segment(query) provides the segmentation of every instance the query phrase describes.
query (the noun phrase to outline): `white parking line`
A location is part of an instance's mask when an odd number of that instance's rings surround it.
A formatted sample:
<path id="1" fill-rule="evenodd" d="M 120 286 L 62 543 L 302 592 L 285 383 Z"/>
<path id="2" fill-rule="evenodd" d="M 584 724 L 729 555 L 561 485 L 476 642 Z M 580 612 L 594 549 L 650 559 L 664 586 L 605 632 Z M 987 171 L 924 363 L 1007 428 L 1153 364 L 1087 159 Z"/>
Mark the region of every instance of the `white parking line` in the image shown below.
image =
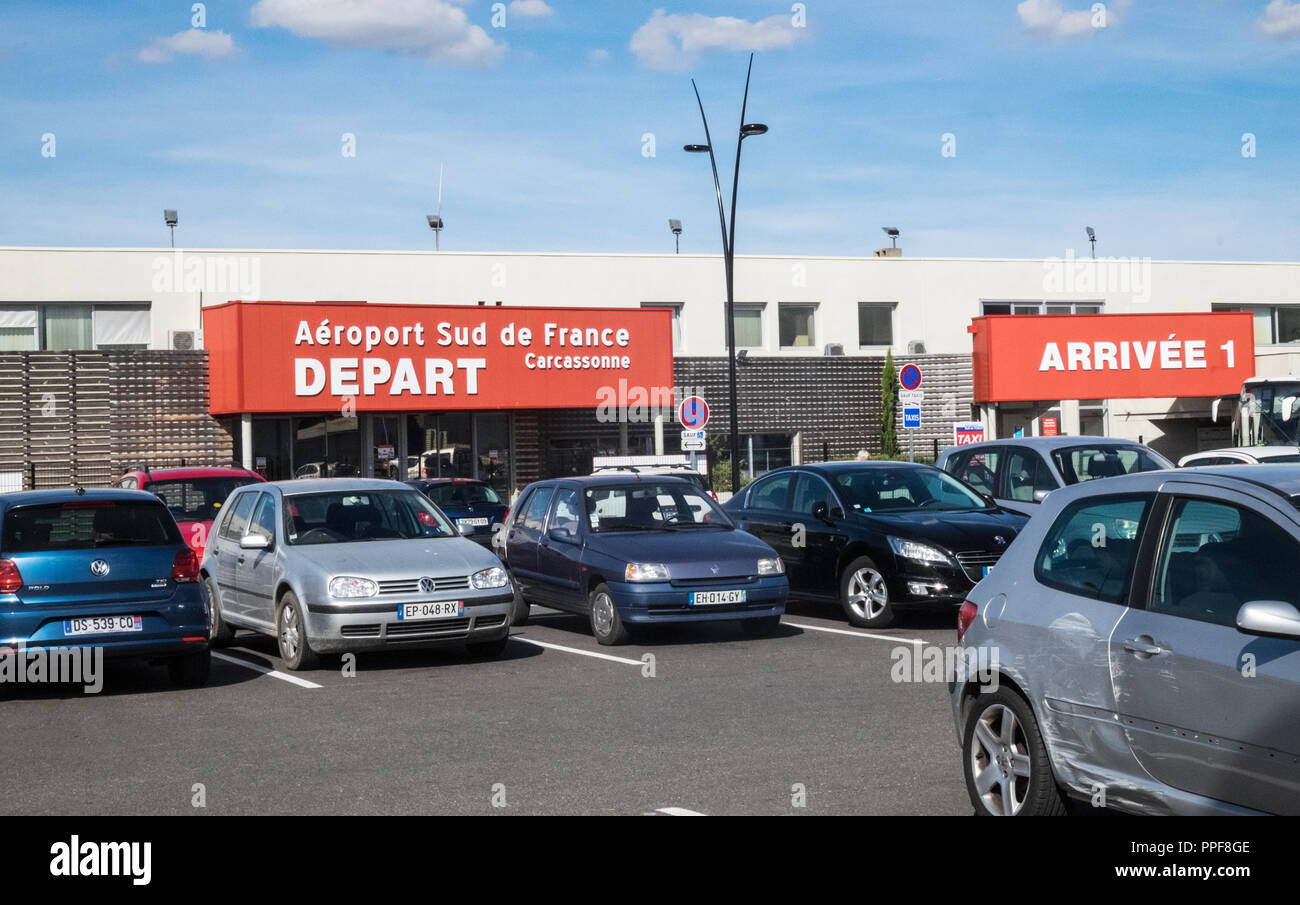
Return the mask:
<path id="1" fill-rule="evenodd" d="M 293 684 L 306 688 L 319 689 L 323 686 L 270 668 L 266 666 L 222 653 L 214 651 L 210 654 L 214 657 Z"/>
<path id="2" fill-rule="evenodd" d="M 671 816 L 706 816 L 705 814 L 679 807 L 666 807 L 664 808 L 657 808 L 654 813 Z"/>
<path id="3" fill-rule="evenodd" d="M 798 628 L 852 636 L 924 646 L 925 642 L 919 639 L 912 639 L 862 632 L 791 622 L 783 622 L 783 624 Z"/>
<path id="4" fill-rule="evenodd" d="M 510 635 L 511 640 L 533 645 L 544 648 L 557 650 L 590 657 L 629 665 L 640 666 L 644 665 L 641 660 L 634 660 L 596 652 L 579 649 L 522 637 L 515 635 Z"/>

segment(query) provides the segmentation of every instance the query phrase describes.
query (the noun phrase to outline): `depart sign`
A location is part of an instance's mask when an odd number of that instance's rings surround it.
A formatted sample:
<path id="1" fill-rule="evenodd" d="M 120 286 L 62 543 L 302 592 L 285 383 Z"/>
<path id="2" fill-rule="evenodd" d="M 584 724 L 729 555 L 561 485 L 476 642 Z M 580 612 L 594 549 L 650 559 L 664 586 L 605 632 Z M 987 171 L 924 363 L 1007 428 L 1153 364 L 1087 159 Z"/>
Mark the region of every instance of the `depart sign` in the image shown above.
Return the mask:
<path id="1" fill-rule="evenodd" d="M 968 331 L 973 335 L 974 400 L 978 403 L 1064 399 L 1207 397 L 1236 393 L 1255 370 L 1253 316 L 1250 312 L 1204 313 L 1029 315 L 993 315 L 974 318 Z"/>
<path id="2" fill-rule="evenodd" d="M 672 388 L 673 382 L 671 310 L 648 308 L 580 308 L 236 301 L 203 309 L 204 341 L 210 355 L 210 411 L 214 414 L 255 413 L 332 413 L 350 405 L 352 411 L 491 410 L 596 406 L 619 387 Z"/>

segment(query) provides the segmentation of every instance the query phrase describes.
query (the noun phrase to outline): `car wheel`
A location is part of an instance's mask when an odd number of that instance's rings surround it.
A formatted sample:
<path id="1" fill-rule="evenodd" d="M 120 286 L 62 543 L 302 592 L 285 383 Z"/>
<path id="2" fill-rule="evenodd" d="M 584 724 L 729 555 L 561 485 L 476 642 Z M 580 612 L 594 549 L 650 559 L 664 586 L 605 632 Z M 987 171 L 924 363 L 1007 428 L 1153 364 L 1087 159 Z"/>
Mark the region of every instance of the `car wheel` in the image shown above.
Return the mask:
<path id="1" fill-rule="evenodd" d="M 591 629 L 596 639 L 601 645 L 616 645 L 624 643 L 630 638 L 630 632 L 620 618 L 607 585 L 602 583 L 592 590 L 589 596 Z"/>
<path id="2" fill-rule="evenodd" d="M 205 578 L 203 583 L 209 602 L 209 632 L 212 645 L 222 647 L 229 645 L 234 635 L 234 628 L 222 619 L 216 585 L 210 576 Z"/>
<path id="3" fill-rule="evenodd" d="M 514 590 L 514 597 L 512 605 L 510 621 L 512 625 L 523 625 L 527 623 L 531 612 L 531 605 L 524 599 L 517 587 Z"/>
<path id="4" fill-rule="evenodd" d="M 170 659 L 167 663 L 169 678 L 172 684 L 181 687 L 198 687 L 205 684 L 209 676 L 211 659 L 209 650 L 205 648 L 201 651 Z"/>
<path id="5" fill-rule="evenodd" d="M 498 657 L 504 652 L 509 640 L 508 636 L 492 641 L 466 643 L 466 649 L 469 655 L 475 658 L 490 659 Z"/>
<path id="6" fill-rule="evenodd" d="M 1065 801 L 1053 776 L 1047 751 L 1030 706 L 1020 695 L 1005 687 L 994 692 L 977 694 L 963 733 L 964 772 L 969 796 L 978 816 L 1058 816 L 1066 814 Z"/>
<path id="7" fill-rule="evenodd" d="M 292 670 L 311 669 L 317 663 L 317 655 L 311 648 L 307 635 L 301 606 L 293 592 L 286 592 L 282 598 L 276 621 L 279 652 L 287 667 Z"/>
<path id="8" fill-rule="evenodd" d="M 752 637 L 769 637 L 777 630 L 781 623 L 781 615 L 763 617 L 740 620 L 741 628 L 746 635 Z"/>
<path id="9" fill-rule="evenodd" d="M 859 557 L 851 562 L 841 576 L 841 602 L 849 622 L 854 626 L 868 628 L 883 628 L 893 623 L 894 615 L 885 578 L 869 557 Z"/>

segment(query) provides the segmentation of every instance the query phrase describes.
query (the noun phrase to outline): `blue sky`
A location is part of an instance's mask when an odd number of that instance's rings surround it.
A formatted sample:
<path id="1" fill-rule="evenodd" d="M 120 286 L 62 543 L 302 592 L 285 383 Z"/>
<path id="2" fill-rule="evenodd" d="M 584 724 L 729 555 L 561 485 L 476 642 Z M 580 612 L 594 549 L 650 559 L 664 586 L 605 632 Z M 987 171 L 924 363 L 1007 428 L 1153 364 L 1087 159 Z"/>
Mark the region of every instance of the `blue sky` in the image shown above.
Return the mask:
<path id="1" fill-rule="evenodd" d="M 699 82 L 727 189 L 748 50 L 757 49 L 748 118 L 769 124 L 770 133 L 745 142 L 737 242 L 739 254 L 865 255 L 885 243 L 880 226 L 899 226 L 907 255 L 1040 257 L 1086 252 L 1085 224 L 1097 228 L 1099 254 L 1199 259 L 1295 260 L 1300 220 L 1300 2 L 1281 0 L 1114 0 L 1100 29 L 1086 0 L 806 1 L 800 28 L 789 2 L 509 0 L 496 28 L 492 0 L 247 0 L 206 3 L 204 28 L 193 29 L 190 2 L 7 0 L 0 12 L 0 245 L 165 246 L 164 206 L 180 209 L 179 247 L 429 248 L 439 166 L 445 164 L 443 250 L 653 252 L 672 250 L 667 218 L 684 220 L 683 251 L 716 253 L 721 247 L 707 158 L 681 152 L 682 144 L 704 139 L 689 78 Z M 1243 157 L 1243 133 L 1255 135 L 1256 157 Z M 955 157 L 941 154 L 944 133 L 955 135 Z M 355 135 L 355 157 L 342 155 L 344 134 Z"/>

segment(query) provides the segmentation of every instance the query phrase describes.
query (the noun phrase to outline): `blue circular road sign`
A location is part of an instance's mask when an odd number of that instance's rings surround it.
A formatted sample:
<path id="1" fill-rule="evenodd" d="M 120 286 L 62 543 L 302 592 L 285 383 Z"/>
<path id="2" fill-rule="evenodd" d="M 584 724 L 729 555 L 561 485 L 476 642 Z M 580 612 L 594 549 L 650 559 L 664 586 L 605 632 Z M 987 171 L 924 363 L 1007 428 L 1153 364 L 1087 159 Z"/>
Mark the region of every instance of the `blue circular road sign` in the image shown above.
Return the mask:
<path id="1" fill-rule="evenodd" d="M 922 381 L 921 371 L 917 366 L 909 364 L 903 367 L 899 373 L 899 380 L 902 387 L 909 390 L 913 390 L 918 388 Z"/>

